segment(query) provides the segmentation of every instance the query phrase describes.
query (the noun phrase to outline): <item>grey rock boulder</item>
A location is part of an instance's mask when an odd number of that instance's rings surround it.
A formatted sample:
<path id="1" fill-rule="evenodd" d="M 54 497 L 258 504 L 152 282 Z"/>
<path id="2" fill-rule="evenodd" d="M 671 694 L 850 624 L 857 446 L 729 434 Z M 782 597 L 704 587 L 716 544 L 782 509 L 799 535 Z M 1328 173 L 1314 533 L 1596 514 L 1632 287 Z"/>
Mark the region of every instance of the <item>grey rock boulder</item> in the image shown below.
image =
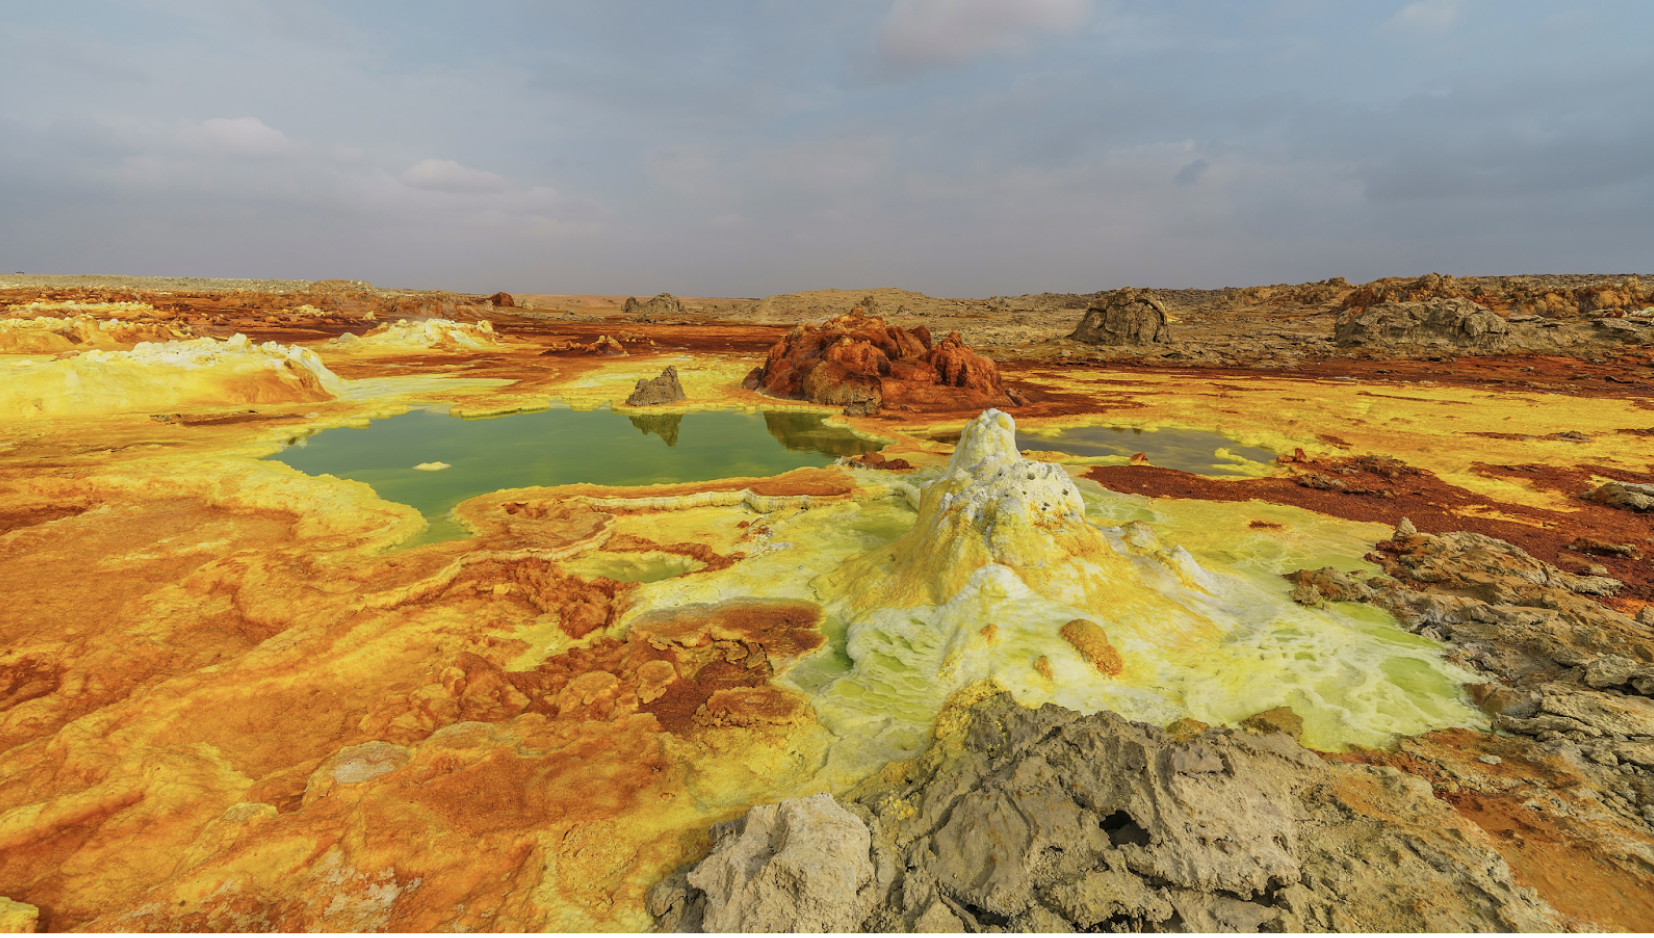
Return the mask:
<path id="1" fill-rule="evenodd" d="M 1469 300 L 1453 298 L 1410 302 L 1388 302 L 1347 312 L 1335 325 L 1335 342 L 1341 346 L 1397 347 L 1402 346 L 1442 346 L 1465 351 L 1500 352 L 1508 350 L 1510 325 L 1496 313 Z"/>
<path id="2" fill-rule="evenodd" d="M 714 844 L 708 856 L 688 872 L 671 877 L 652 890 L 648 903 L 662 930 L 725 932 L 857 932 L 872 905 L 874 870 L 870 857 L 871 839 L 866 825 L 825 794 L 752 808 L 744 817 L 713 827 Z"/>
<path id="3" fill-rule="evenodd" d="M 1609 481 L 1583 495 L 1586 500 L 1613 507 L 1642 512 L 1654 510 L 1654 485 L 1613 481 Z"/>
<path id="4" fill-rule="evenodd" d="M 633 297 L 628 297 L 623 307 L 623 313 L 628 316 L 632 316 L 643 322 L 682 317 L 683 311 L 682 302 L 670 293 L 662 293 L 646 301 L 640 301 Z"/>
<path id="5" fill-rule="evenodd" d="M 1052 705 L 1028 710 L 1004 693 L 990 693 L 938 721 L 938 736 L 924 754 L 884 770 L 855 789 L 808 824 L 785 814 L 792 802 L 752 810 L 743 821 L 714 828 L 715 846 L 704 862 L 657 885 L 649 901 L 662 929 L 930 931 L 1435 931 L 1548 930 L 1562 924 L 1554 910 L 1520 887 L 1481 831 L 1433 795 L 1429 783 L 1394 769 L 1323 761 L 1284 735 L 1215 728 L 1171 733 L 1106 712 L 1087 716 Z"/>
<path id="6" fill-rule="evenodd" d="M 1078 341 L 1099 345 L 1133 345 L 1162 344 L 1170 341 L 1166 307 L 1151 291 L 1128 288 L 1101 295 L 1090 307 L 1070 337 Z"/>

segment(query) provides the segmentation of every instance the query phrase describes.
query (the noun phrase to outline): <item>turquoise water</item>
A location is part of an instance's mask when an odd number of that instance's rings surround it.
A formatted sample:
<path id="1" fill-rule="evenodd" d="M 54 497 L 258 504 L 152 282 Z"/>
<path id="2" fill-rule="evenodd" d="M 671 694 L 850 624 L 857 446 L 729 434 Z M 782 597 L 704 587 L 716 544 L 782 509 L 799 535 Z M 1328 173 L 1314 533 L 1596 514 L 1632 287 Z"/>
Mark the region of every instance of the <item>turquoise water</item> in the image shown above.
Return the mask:
<path id="1" fill-rule="evenodd" d="M 448 515 L 464 499 L 506 488 L 586 483 L 625 486 L 771 476 L 797 468 L 829 465 L 836 457 L 876 451 L 885 444 L 824 423 L 821 416 L 804 413 L 719 411 L 623 416 L 605 409 L 581 412 L 564 409 L 483 419 L 461 419 L 428 410 L 372 421 L 368 427 L 331 429 L 302 440 L 272 457 L 310 475 L 327 474 L 370 484 L 383 499 L 416 507 L 431 525 L 415 544 L 466 537 L 469 533 Z M 448 463 L 450 468 L 432 472 L 413 468 L 419 463 Z"/>

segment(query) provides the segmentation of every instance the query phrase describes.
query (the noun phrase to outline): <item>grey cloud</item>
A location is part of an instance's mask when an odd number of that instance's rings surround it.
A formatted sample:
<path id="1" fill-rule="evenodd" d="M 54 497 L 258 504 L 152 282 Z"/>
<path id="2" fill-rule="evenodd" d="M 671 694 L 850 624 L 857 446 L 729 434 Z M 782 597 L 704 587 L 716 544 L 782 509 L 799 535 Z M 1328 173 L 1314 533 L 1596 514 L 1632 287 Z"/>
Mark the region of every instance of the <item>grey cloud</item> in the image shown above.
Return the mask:
<path id="1" fill-rule="evenodd" d="M 233 157 L 254 158 L 277 157 L 291 152 L 295 145 L 284 133 L 269 126 L 255 117 L 236 118 L 212 118 L 186 127 L 181 137 L 187 143 L 211 154 Z"/>
<path id="2" fill-rule="evenodd" d="M 1460 19 L 1466 5 L 1464 0 L 1417 0 L 1403 7 L 1385 25 L 1398 32 L 1407 34 L 1443 32 L 1456 24 Z"/>
<path id="3" fill-rule="evenodd" d="M 1103 0 L 1082 6 L 920 2 L 811 5 L 724 2 L 636 7 L 573 1 L 551 7 L 505 4 L 465 10 L 339 5 L 317 20 L 293 4 L 202 5 L 183 23 L 160 17 L 136 43 L 84 23 L 11 29 L 16 13 L 0 13 L 0 84 L 40 90 L 0 101 L 0 253 L 7 268 L 362 278 L 393 285 L 559 292 L 761 293 L 821 286 L 895 285 L 953 295 L 1096 289 L 1125 283 L 1199 286 L 1398 273 L 1646 267 L 1646 220 L 1653 211 L 1654 65 L 1633 38 L 1649 31 L 1646 6 L 1583 4 L 1563 24 L 1542 7 L 1464 3 L 1432 31 L 1399 0 L 1380 6 L 1303 3 L 1243 5 Z M 53 58 L 63 43 L 146 76 L 143 87 Z M 1475 29 L 1477 43 L 1442 41 Z"/>
<path id="4" fill-rule="evenodd" d="M 450 160 L 426 159 L 414 164 L 402 174 L 401 181 L 412 188 L 439 192 L 468 193 L 499 192 L 509 188 L 503 177 L 491 172 L 469 168 Z"/>
<path id="5" fill-rule="evenodd" d="M 1203 158 L 1199 158 L 1184 165 L 1175 175 L 1172 180 L 1174 184 L 1182 186 L 1191 185 L 1198 181 L 1209 167 L 1208 161 Z"/>
<path id="6" fill-rule="evenodd" d="M 926 66 L 956 64 L 970 60 L 986 52 L 1019 48 L 1031 34 L 1042 32 L 1065 32 L 1083 25 L 1091 15 L 1090 0 L 896 0 L 888 16 L 880 27 L 878 49 L 887 62 L 900 66 Z"/>

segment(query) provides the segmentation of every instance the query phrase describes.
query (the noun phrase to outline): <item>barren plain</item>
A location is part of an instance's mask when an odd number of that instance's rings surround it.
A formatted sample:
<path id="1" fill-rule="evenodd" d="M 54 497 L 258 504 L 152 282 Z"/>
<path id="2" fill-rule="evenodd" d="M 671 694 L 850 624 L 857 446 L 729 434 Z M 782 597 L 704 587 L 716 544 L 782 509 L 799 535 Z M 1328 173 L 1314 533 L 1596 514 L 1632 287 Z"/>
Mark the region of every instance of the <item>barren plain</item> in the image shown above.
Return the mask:
<path id="1" fill-rule="evenodd" d="M 462 294 L 378 289 L 365 282 L 0 277 L 0 925 L 20 930 L 1141 930 L 1262 931 L 1650 930 L 1654 919 L 1654 281 L 1631 276 L 1427 277 L 1369 282 L 942 299 L 900 290 L 827 290 L 755 299 Z"/>

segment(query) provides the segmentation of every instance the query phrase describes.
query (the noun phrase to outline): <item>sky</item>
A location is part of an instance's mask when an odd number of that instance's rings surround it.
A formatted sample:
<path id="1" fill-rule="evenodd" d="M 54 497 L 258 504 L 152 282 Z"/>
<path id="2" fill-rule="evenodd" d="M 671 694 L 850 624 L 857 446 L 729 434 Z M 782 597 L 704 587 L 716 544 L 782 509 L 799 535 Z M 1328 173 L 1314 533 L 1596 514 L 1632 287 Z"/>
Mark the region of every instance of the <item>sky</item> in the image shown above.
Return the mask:
<path id="1" fill-rule="evenodd" d="M 700 0 L 424 3 L 221 0 L 0 3 L 0 271 L 367 280 L 383 286 L 489 292 L 754 296 L 808 289 L 898 287 L 955 297 L 1092 291 L 1126 286 L 1205 287 L 1422 274 L 1613 273 L 1654 271 L 1654 4 L 1638 0 L 1560 3 L 1511 0 L 1132 2 L 1128 0 Z"/>

